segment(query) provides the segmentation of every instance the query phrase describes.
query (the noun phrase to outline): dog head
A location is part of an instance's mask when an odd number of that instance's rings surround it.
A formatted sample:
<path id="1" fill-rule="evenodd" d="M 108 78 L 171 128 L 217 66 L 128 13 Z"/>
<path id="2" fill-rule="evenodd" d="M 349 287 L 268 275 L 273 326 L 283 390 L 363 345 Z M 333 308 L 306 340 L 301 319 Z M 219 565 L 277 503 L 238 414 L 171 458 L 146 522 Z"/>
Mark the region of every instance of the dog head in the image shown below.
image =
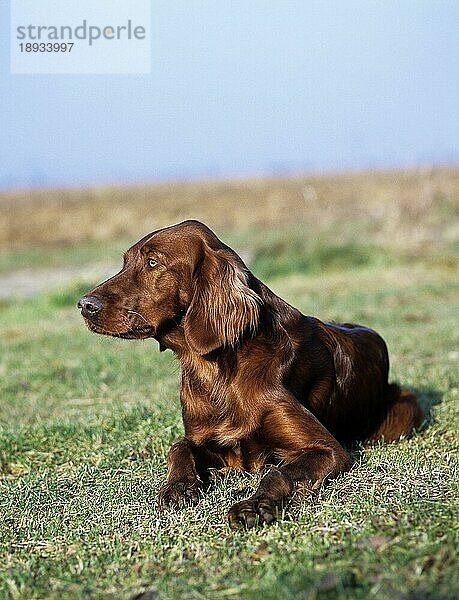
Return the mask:
<path id="1" fill-rule="evenodd" d="M 179 224 L 153 232 L 140 240 L 125 253 L 123 267 L 120 272 L 96 287 L 79 300 L 78 305 L 89 329 L 97 333 L 128 339 L 135 339 L 153 337 L 160 341 L 165 332 L 177 327 L 183 330 L 184 339 L 191 349 L 203 355 L 222 347 L 235 346 L 245 333 L 257 331 L 261 299 L 250 286 L 250 274 L 239 256 L 219 240 L 211 230 L 198 221 L 186 221 Z"/>

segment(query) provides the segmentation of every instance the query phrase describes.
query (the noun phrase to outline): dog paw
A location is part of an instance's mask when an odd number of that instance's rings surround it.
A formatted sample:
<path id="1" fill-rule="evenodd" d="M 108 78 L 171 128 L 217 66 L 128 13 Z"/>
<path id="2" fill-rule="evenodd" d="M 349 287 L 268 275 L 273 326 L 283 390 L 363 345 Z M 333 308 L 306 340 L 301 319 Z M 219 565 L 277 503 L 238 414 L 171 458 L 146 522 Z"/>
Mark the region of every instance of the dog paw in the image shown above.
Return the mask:
<path id="1" fill-rule="evenodd" d="M 261 496 L 256 498 L 252 498 L 239 502 L 232 506 L 228 514 L 229 524 L 231 528 L 237 528 L 242 526 L 247 528 L 251 528 L 265 523 L 269 524 L 276 520 L 278 513 L 278 507 L 274 500 L 266 496 Z"/>
<path id="2" fill-rule="evenodd" d="M 193 478 L 188 479 L 180 479 L 166 484 L 160 491 L 158 495 L 158 503 L 160 507 L 175 506 L 179 506 L 198 501 L 200 494 L 201 486 L 199 480 Z"/>

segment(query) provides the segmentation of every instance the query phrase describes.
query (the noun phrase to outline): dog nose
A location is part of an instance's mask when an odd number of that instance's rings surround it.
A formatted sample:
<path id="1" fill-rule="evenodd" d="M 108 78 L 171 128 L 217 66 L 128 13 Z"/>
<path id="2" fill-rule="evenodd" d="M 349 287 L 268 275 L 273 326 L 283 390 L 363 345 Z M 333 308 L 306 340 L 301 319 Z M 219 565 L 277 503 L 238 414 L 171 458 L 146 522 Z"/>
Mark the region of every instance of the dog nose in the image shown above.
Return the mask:
<path id="1" fill-rule="evenodd" d="M 102 302 L 98 297 L 89 295 L 90 296 L 83 296 L 78 302 L 78 306 L 81 310 L 81 314 L 85 317 L 91 318 L 95 316 L 102 310 L 103 306 Z"/>

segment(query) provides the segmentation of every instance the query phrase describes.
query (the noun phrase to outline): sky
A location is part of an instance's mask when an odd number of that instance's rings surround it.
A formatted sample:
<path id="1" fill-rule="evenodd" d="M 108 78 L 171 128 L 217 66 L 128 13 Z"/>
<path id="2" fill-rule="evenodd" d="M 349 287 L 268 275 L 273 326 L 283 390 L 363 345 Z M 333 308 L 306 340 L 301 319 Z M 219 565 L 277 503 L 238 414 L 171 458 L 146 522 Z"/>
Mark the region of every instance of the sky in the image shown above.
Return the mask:
<path id="1" fill-rule="evenodd" d="M 0 189 L 67 186 L 292 173 L 459 163 L 459 3 L 455 0 L 152 0 L 151 23 L 151 74 L 134 75 L 11 75 L 9 63 L 9 2 L 0 0 Z"/>

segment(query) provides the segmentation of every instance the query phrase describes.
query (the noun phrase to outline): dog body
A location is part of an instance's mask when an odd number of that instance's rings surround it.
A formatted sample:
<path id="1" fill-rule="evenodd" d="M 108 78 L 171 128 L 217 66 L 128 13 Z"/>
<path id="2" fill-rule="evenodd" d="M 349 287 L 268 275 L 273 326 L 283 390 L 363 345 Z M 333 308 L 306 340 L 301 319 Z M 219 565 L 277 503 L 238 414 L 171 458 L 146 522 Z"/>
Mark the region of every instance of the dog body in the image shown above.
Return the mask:
<path id="1" fill-rule="evenodd" d="M 414 395 L 388 382 L 389 358 L 384 340 L 371 329 L 352 324 L 336 325 L 305 316 L 280 298 L 250 273 L 238 255 L 221 241 L 204 225 L 196 221 L 186 222 L 149 234 L 125 253 L 123 270 L 79 300 L 79 305 L 88 327 L 95 332 L 130 339 L 153 337 L 159 341 L 160 349 L 172 349 L 181 362 L 180 395 L 185 433 L 184 438 L 172 446 L 168 458 L 168 480 L 160 495 L 161 503 L 170 504 L 194 498 L 209 476 L 209 470 L 227 467 L 254 471 L 267 464 L 276 465 L 263 477 L 255 496 L 233 506 L 229 514 L 230 523 L 251 526 L 258 521 L 271 522 L 298 482 L 313 487 L 349 468 L 349 459 L 340 442 L 390 440 L 409 434 L 422 422 L 422 413 Z"/>

